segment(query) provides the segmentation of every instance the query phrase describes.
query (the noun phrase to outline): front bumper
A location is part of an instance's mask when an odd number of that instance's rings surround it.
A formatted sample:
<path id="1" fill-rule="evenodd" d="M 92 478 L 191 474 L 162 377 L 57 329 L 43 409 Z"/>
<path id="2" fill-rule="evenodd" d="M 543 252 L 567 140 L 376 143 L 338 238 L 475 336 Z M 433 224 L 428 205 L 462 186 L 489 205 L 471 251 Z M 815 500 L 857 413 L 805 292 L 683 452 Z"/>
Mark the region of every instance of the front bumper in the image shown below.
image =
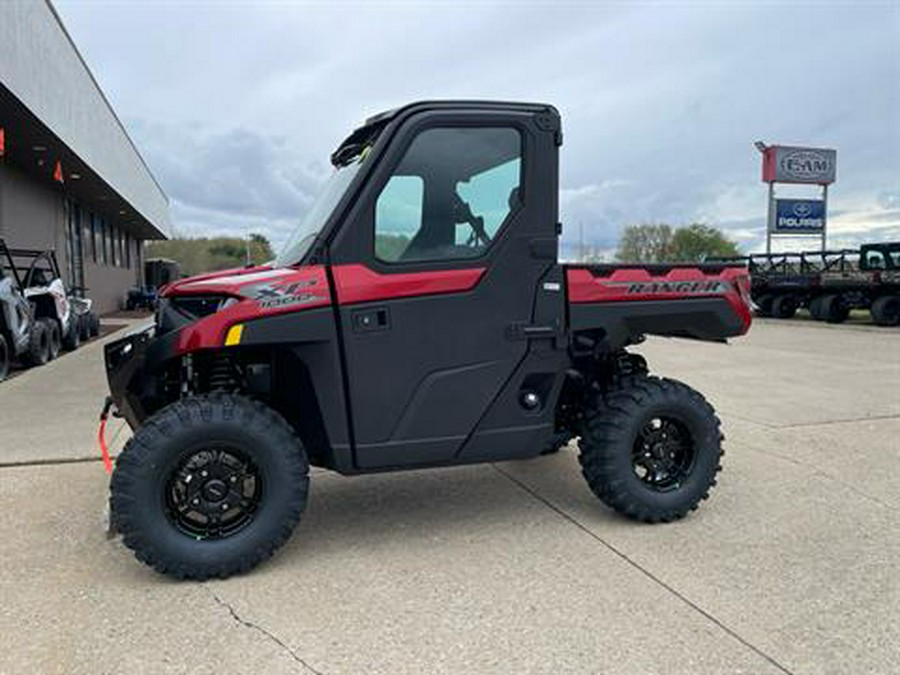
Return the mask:
<path id="1" fill-rule="evenodd" d="M 178 331 L 157 338 L 155 326 L 151 323 L 137 327 L 121 338 L 107 344 L 104 349 L 107 378 L 111 397 L 116 407 L 133 430 L 155 409 L 154 402 L 161 398 L 162 365 L 174 355 L 173 343 Z"/>

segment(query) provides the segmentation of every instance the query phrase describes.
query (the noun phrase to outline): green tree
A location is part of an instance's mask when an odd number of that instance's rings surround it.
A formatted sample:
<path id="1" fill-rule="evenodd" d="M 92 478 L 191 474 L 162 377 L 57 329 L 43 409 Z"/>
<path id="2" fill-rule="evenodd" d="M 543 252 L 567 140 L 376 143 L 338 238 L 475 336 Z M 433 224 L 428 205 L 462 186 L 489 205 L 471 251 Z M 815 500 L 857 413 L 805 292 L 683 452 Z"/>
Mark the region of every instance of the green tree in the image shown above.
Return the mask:
<path id="1" fill-rule="evenodd" d="M 739 255 L 738 247 L 719 230 L 704 224 L 696 223 L 677 228 L 664 224 L 647 224 L 627 226 L 623 232 L 616 255 L 617 260 L 623 262 L 654 263 L 667 262 L 699 262 L 709 257 L 725 257 Z"/>
<path id="2" fill-rule="evenodd" d="M 257 265 L 272 261 L 276 257 L 269 241 L 264 235 L 253 233 L 249 235 L 251 263 Z"/>
<path id="3" fill-rule="evenodd" d="M 739 250 L 735 242 L 728 239 L 720 230 L 703 224 L 696 223 L 676 230 L 672 239 L 672 260 L 683 262 L 698 262 L 711 257 L 730 257 L 739 255 Z"/>
<path id="4" fill-rule="evenodd" d="M 401 234 L 376 233 L 375 240 L 375 251 L 378 258 L 385 261 L 394 262 L 400 259 L 410 242 L 410 238 L 408 236 Z"/>
<path id="5" fill-rule="evenodd" d="M 249 242 L 250 262 L 255 266 L 272 260 L 274 256 L 270 243 L 265 236 L 258 234 L 251 234 L 248 239 L 235 237 L 191 238 L 174 238 L 164 241 L 155 241 L 147 243 L 146 258 L 158 257 L 172 259 L 179 263 L 182 273 L 190 276 L 206 272 L 244 266 L 246 262 Z"/>
<path id="6" fill-rule="evenodd" d="M 664 224 L 647 224 L 627 226 L 622 234 L 616 256 L 617 261 L 630 262 L 655 263 L 670 259 L 673 234 L 671 226 Z"/>

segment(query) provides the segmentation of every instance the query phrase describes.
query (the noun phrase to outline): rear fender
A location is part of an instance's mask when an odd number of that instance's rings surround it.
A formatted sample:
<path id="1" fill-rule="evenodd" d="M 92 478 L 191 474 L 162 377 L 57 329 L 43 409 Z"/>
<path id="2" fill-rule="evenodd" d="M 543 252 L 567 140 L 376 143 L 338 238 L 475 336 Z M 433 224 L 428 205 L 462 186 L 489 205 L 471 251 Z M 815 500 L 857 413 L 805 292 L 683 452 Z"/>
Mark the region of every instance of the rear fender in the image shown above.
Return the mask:
<path id="1" fill-rule="evenodd" d="M 751 323 L 749 277 L 744 267 L 678 267 L 664 268 L 657 273 L 653 268 L 603 268 L 595 268 L 576 268 L 567 270 L 567 286 L 571 327 L 574 332 L 601 332 L 609 349 L 616 350 L 647 334 L 719 341 L 747 333 Z"/>

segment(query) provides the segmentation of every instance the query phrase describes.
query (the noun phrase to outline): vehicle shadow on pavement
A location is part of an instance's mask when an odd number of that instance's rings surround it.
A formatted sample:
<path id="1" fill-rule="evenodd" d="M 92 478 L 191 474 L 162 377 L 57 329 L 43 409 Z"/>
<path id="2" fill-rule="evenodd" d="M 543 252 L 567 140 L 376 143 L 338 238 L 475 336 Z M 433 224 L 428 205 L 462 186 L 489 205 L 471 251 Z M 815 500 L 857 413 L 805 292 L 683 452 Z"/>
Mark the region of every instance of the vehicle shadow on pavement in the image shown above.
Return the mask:
<path id="1" fill-rule="evenodd" d="M 350 550 L 380 550 L 386 553 L 453 540 L 463 540 L 473 544 L 494 538 L 498 530 L 521 530 L 560 516 L 491 465 L 421 470 L 390 474 L 351 477 L 323 474 L 313 476 L 309 506 L 293 536 L 279 555 L 265 567 L 301 564 L 317 564 L 321 560 L 330 559 Z M 534 469 L 543 464 L 548 471 L 562 470 L 561 464 L 576 461 L 573 454 L 526 460 Z M 598 517 L 613 517 L 598 505 Z"/>

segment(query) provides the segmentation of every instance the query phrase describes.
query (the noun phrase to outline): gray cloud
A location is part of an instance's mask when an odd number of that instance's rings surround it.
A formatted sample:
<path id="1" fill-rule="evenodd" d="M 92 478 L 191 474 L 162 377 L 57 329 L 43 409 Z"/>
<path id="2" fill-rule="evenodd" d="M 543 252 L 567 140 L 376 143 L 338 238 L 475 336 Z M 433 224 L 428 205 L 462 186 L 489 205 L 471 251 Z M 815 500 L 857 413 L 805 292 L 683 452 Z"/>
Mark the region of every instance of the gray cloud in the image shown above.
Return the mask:
<path id="1" fill-rule="evenodd" d="M 885 237 L 900 225 L 897 209 L 900 187 L 900 6 L 893 2 L 770 3 L 373 3 L 87 4 L 58 0 L 59 10 L 94 71 L 172 200 L 176 227 L 187 232 L 235 231 L 261 223 L 276 242 L 303 214 L 327 165 L 327 153 L 365 116 L 412 99 L 465 97 L 543 100 L 557 104 L 565 118 L 561 200 L 567 245 L 584 229 L 586 240 L 604 249 L 613 247 L 624 224 L 656 220 L 678 224 L 702 220 L 725 228 L 749 250 L 762 242 L 766 193 L 753 140 L 837 147 L 839 180 L 830 193 L 834 238 Z"/>
<path id="2" fill-rule="evenodd" d="M 174 125 L 133 120 L 129 126 L 146 159 L 169 194 L 176 231 L 180 234 L 245 234 L 248 230 L 263 231 L 275 240 L 283 240 L 314 199 L 322 182 L 330 170 L 327 161 L 308 158 L 286 137 L 262 134 L 243 128 L 211 133 L 194 125 Z"/>

